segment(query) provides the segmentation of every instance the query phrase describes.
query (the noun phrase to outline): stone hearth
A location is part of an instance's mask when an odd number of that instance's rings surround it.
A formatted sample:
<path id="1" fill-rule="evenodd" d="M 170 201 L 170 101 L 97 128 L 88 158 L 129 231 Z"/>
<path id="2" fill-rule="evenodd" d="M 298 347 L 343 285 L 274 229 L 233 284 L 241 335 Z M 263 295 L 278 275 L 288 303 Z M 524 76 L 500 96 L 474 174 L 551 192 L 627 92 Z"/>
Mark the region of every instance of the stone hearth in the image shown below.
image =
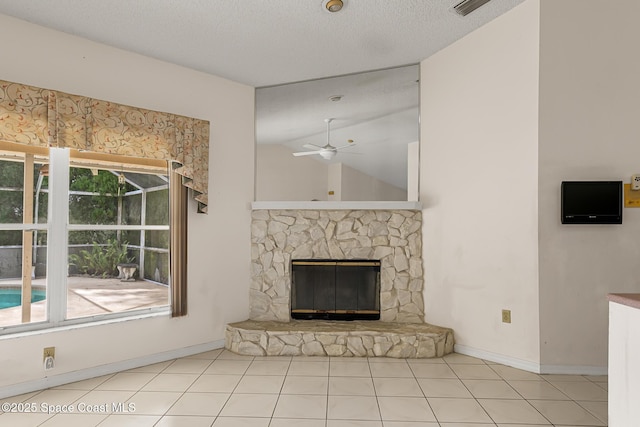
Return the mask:
<path id="1" fill-rule="evenodd" d="M 302 208 L 283 209 L 277 208 L 256 209 L 252 212 L 251 247 L 250 320 L 227 325 L 224 347 L 238 354 L 258 356 L 291 356 L 296 355 L 319 356 L 419 358 L 441 357 L 453 351 L 454 339 L 453 330 L 424 323 L 422 248 L 422 214 L 420 208 L 329 208 L 318 201 Z M 380 321 L 352 321 L 292 320 L 290 312 L 291 304 L 291 263 L 293 259 L 374 260 L 380 261 Z"/>
<path id="2" fill-rule="evenodd" d="M 334 322 L 330 321 L 308 320 L 300 321 L 294 320 L 288 323 L 272 321 L 247 321 L 230 324 L 226 328 L 225 347 L 235 353 L 256 356 L 323 356 L 362 357 L 423 358 L 441 357 L 452 352 L 454 341 L 452 329 L 425 324 L 369 321 Z"/>

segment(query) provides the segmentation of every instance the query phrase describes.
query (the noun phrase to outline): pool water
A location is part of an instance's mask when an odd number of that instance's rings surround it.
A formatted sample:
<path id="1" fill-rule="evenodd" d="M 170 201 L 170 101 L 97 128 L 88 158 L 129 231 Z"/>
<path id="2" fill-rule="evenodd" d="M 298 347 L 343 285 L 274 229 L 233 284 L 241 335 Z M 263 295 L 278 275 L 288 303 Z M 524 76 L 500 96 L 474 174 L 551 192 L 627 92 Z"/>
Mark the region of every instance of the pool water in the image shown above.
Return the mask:
<path id="1" fill-rule="evenodd" d="M 21 289 L 17 288 L 6 288 L 4 289 L 0 289 L 0 309 L 2 309 L 21 305 L 21 297 L 22 293 Z M 43 289 L 32 289 L 32 294 L 31 303 L 36 302 L 44 300 L 46 297 L 46 291 Z"/>

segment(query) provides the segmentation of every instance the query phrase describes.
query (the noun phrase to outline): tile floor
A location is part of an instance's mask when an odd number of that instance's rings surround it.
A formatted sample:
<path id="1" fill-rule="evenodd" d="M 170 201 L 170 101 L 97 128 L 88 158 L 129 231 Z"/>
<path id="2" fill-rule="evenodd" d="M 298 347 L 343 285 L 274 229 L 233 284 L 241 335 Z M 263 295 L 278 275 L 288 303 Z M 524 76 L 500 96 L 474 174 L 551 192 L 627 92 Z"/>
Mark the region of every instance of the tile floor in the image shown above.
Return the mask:
<path id="1" fill-rule="evenodd" d="M 607 426 L 607 376 L 538 375 L 455 353 L 440 359 L 415 360 L 372 358 L 243 357 L 220 349 L 200 354 L 2 400 L 9 402 L 25 402 L 40 409 L 52 406 L 53 414 L 0 413 L 0 426 L 87 426 L 272 427 L 459 427 Z M 53 405 L 74 405 L 73 413 L 63 413 Z"/>

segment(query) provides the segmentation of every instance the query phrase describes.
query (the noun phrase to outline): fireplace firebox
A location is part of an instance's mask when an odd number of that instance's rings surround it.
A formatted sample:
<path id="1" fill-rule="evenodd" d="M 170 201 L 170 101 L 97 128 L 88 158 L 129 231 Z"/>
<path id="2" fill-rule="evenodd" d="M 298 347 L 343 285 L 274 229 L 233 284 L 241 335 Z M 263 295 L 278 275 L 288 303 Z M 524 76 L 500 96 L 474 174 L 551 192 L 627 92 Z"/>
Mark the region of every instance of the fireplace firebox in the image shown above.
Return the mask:
<path id="1" fill-rule="evenodd" d="M 291 318 L 296 319 L 355 320 L 380 320 L 380 261 L 374 260 L 293 260 L 291 271 Z"/>

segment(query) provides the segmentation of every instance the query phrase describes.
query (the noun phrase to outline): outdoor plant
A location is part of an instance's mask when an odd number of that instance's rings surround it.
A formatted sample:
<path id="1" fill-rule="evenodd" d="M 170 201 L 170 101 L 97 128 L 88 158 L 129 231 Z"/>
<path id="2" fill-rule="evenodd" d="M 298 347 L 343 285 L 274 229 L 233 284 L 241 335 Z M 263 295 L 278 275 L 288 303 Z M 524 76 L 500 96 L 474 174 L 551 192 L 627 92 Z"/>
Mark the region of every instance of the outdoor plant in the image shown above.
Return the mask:
<path id="1" fill-rule="evenodd" d="M 69 255 L 69 263 L 77 268 L 80 273 L 104 278 L 109 277 L 113 277 L 118 275 L 117 265 L 123 263 L 130 263 L 134 261 L 134 258 L 128 256 L 128 242 L 122 243 L 115 240 L 107 240 L 107 245 L 102 245 L 94 242 L 91 250 L 82 250 L 77 254 L 73 254 Z"/>

